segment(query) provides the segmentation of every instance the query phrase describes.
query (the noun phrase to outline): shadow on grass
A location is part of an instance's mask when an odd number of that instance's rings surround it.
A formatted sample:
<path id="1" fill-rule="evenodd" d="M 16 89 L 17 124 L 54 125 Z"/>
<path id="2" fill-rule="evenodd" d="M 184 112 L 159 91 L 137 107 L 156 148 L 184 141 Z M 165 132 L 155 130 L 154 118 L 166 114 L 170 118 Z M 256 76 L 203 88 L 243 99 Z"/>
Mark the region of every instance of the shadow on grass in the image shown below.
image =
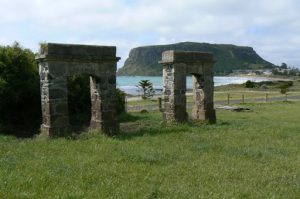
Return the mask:
<path id="1" fill-rule="evenodd" d="M 147 117 L 144 115 L 134 115 L 126 113 L 123 113 L 118 116 L 119 122 L 124 123 L 130 122 L 134 122 L 138 120 L 144 119 Z"/>
<path id="2" fill-rule="evenodd" d="M 199 122 L 189 121 L 185 123 L 175 123 L 167 124 L 162 121 L 159 114 L 141 113 L 134 113 L 132 114 L 124 113 L 120 115 L 119 114 L 118 118 L 120 122 L 120 132 L 117 136 L 113 136 L 113 138 L 121 140 L 127 140 L 136 138 L 144 136 L 155 136 L 159 135 L 172 133 L 187 132 L 195 128 L 199 128 L 212 125 L 206 122 Z M 18 130 L 18 131 L 10 129 L 8 130 L 4 130 L 0 131 L 0 134 L 7 135 L 11 135 L 17 138 L 33 138 L 40 135 L 39 133 L 39 129 L 26 130 L 22 131 Z M 64 137 L 71 140 L 85 139 L 86 137 L 85 132 L 89 132 L 88 126 L 84 126 L 85 128 L 80 127 L 72 126 L 71 133 L 66 136 L 57 136 L 60 137 Z M 218 124 L 224 125 L 228 125 L 230 124 L 225 122 Z M 98 133 L 102 134 L 101 132 Z"/>
<path id="3" fill-rule="evenodd" d="M 32 138 L 38 134 L 39 132 L 39 128 L 37 127 L 34 128 L 34 127 L 15 126 L 1 126 L 0 129 L 0 134 L 3 135 L 13 136 L 17 138 Z"/>
<path id="4" fill-rule="evenodd" d="M 144 121 L 140 121 L 142 122 L 133 123 L 123 126 L 121 124 L 121 132 L 116 138 L 120 140 L 126 140 L 133 139 L 139 137 L 146 136 L 144 135 L 151 136 L 155 136 L 165 134 L 187 132 L 194 128 L 202 127 L 210 125 L 212 125 L 206 122 L 194 122 L 190 121 L 185 123 L 177 123 L 167 124 L 163 122 Z"/>
<path id="5" fill-rule="evenodd" d="M 144 135 L 153 136 L 172 133 L 181 132 L 188 129 L 189 128 L 182 128 L 182 126 L 178 127 L 172 127 L 160 126 L 162 127 L 157 127 L 145 128 L 145 127 L 137 129 L 137 130 L 129 132 L 127 131 L 121 131 L 121 132 L 116 138 L 120 140 L 128 140 L 144 136 Z"/>

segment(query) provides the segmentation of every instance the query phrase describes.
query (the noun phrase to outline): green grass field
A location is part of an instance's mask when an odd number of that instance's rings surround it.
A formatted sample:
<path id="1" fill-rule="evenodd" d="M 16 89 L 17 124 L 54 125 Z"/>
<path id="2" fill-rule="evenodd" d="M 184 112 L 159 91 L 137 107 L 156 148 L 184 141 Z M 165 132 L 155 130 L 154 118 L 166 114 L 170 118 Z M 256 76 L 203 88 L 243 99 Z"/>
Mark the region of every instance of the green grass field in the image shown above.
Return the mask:
<path id="1" fill-rule="evenodd" d="M 37 138 L 27 139 L 19 139 L 10 136 L 0 135 L 0 198 L 300 198 L 300 102 L 278 102 L 267 104 L 246 104 L 252 111 L 244 112 L 217 111 L 218 122 L 214 125 L 203 123 L 193 123 L 165 126 L 161 121 L 161 113 L 156 112 L 145 114 L 136 113 L 122 117 L 121 129 L 123 133 L 117 137 L 109 138 L 96 132 L 84 133 L 75 139 L 60 138 L 56 139 Z"/>

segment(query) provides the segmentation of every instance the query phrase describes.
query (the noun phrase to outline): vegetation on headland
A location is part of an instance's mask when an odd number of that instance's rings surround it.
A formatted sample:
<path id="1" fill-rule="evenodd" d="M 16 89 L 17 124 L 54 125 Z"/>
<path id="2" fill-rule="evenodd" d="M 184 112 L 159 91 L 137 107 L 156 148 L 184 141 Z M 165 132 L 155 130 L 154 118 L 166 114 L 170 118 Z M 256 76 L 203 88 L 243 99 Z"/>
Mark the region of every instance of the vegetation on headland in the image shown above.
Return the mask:
<path id="1" fill-rule="evenodd" d="M 300 102 L 282 102 L 280 103 L 246 104 L 245 107 L 250 108 L 251 112 L 233 112 L 221 110 L 217 111 L 218 124 L 210 125 L 203 123 L 192 123 L 173 125 L 162 125 L 161 113 L 155 112 L 144 114 L 137 113 L 121 117 L 121 135 L 111 138 L 102 135 L 97 132 L 88 132 L 84 133 L 76 139 L 60 138 L 48 140 L 43 138 L 25 139 L 18 139 L 0 134 L 0 198 L 7 198 L 163 198 L 297 198 L 300 194 L 300 150 L 299 146 L 300 136 L 299 131 L 300 127 L 299 118 Z"/>
<path id="2" fill-rule="evenodd" d="M 275 65 L 262 59 L 254 50 L 253 48 L 249 47 L 221 44 L 195 43 L 197 42 L 183 42 L 179 43 L 167 45 L 144 46 L 135 48 L 130 51 L 129 56 L 126 60 L 124 66 L 118 70 L 118 75 L 139 75 L 143 76 L 152 75 L 162 75 L 162 65 L 157 62 L 161 60 L 162 52 L 168 50 L 200 51 L 205 52 L 210 52 L 214 54 L 214 59 L 216 62 L 214 66 L 214 71 L 216 75 L 225 75 L 230 73 L 234 70 L 241 69 L 251 69 L 255 70 L 264 69 L 272 69 Z"/>

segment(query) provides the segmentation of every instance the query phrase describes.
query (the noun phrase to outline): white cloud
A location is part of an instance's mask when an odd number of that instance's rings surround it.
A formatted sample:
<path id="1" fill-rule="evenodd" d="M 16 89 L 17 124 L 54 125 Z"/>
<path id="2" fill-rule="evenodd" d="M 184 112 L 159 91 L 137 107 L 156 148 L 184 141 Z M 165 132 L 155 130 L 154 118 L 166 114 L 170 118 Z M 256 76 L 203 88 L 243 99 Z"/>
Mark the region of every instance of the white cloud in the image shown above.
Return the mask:
<path id="1" fill-rule="evenodd" d="M 9 44 L 16 40 L 36 51 L 39 41 L 98 44 L 103 45 L 116 45 L 120 56 L 125 60 L 130 48 L 142 45 L 164 44 L 185 41 L 220 43 L 230 43 L 238 45 L 251 45 L 264 58 L 277 64 L 284 62 L 291 65 L 300 67 L 300 40 L 299 36 L 300 30 L 300 4 L 295 0 L 254 0 L 250 1 L 230 0 L 162 0 L 158 1 L 148 0 L 133 1 L 125 0 L 62 0 L 58 1 L 48 0 L 0 0 L 0 43 Z"/>

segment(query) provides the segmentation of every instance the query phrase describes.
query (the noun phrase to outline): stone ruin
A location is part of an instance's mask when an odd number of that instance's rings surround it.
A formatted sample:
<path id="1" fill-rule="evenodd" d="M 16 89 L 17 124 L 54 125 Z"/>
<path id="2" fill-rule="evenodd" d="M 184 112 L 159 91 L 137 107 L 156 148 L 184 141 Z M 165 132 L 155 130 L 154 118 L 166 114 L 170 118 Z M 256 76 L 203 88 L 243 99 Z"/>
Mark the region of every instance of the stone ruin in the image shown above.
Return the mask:
<path id="1" fill-rule="evenodd" d="M 213 54 L 209 53 L 180 51 L 172 51 L 166 51 L 162 53 L 162 61 L 158 62 L 163 65 L 164 92 L 164 110 L 163 117 L 165 122 L 184 122 L 188 120 L 188 115 L 186 111 L 186 75 L 193 75 L 193 94 L 194 104 L 192 110 L 191 119 L 201 121 L 205 120 L 215 124 L 216 120 L 216 115 L 213 100 L 214 89 L 213 74 L 213 66 L 214 62 L 213 58 Z"/>
<path id="2" fill-rule="evenodd" d="M 116 47 L 108 46 L 75 45 L 47 43 L 41 46 L 40 54 L 37 58 L 39 65 L 39 69 L 41 89 L 41 97 L 43 121 L 41 127 L 41 132 L 51 137 L 68 135 L 71 129 L 69 121 L 68 104 L 68 93 L 67 80 L 69 76 L 85 74 L 90 76 L 91 112 L 90 128 L 101 130 L 108 135 L 116 135 L 119 131 L 119 124 L 117 120 L 116 103 L 116 78 L 117 62 L 120 58 L 116 56 Z M 186 111 L 186 75 L 190 74 L 193 75 L 193 91 L 194 103 L 192 113 L 192 119 L 197 120 L 206 120 L 212 123 L 216 123 L 216 116 L 213 101 L 213 66 L 214 62 L 212 53 L 176 51 L 164 51 L 160 62 L 163 66 L 164 90 L 164 104 L 165 106 L 163 115 L 165 122 L 183 122 L 188 120 L 188 115 Z"/>
<path id="3" fill-rule="evenodd" d="M 69 122 L 68 105 L 68 97 L 67 80 L 68 76 L 85 74 L 90 76 L 91 111 L 90 129 L 101 129 L 105 134 L 113 135 L 119 132 L 119 125 L 117 120 L 116 105 L 116 78 L 117 62 L 120 58 L 116 56 L 116 47 L 106 46 L 78 45 L 72 45 L 48 43 L 41 46 L 40 54 L 37 58 L 39 65 L 39 69 L 41 88 L 41 97 L 43 121 L 41 127 L 41 133 L 46 133 L 49 137 L 66 135 L 71 129 Z"/>

